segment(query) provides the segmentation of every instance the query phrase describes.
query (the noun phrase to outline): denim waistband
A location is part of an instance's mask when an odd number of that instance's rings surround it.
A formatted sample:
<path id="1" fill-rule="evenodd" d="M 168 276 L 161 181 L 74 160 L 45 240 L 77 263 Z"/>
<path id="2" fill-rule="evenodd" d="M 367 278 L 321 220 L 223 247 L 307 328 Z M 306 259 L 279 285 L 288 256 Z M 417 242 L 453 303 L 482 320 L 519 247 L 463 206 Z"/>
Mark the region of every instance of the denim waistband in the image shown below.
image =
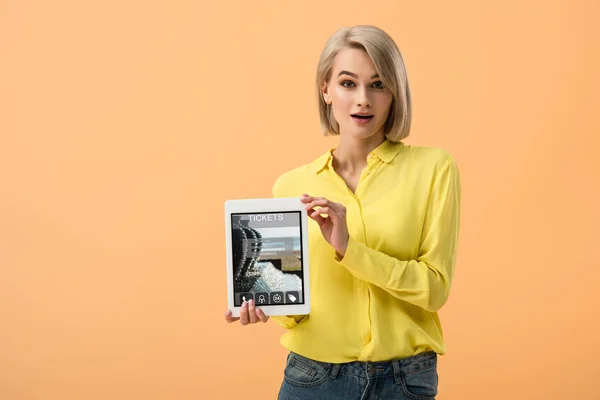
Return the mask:
<path id="1" fill-rule="evenodd" d="M 335 379 L 339 373 L 353 375 L 367 379 L 371 379 L 383 377 L 404 375 L 437 366 L 437 353 L 431 351 L 427 351 L 413 356 L 386 361 L 370 362 L 362 362 L 358 361 L 343 363 L 327 363 L 313 360 L 292 352 L 293 356 L 301 360 L 319 364 L 323 367 L 329 369 L 331 378 Z"/>

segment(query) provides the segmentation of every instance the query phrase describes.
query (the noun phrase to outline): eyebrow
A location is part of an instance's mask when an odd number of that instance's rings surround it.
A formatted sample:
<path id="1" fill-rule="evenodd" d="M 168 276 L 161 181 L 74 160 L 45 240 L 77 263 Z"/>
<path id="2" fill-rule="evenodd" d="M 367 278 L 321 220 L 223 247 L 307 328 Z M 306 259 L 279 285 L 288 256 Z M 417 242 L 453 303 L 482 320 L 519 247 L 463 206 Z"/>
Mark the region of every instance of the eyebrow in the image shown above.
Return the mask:
<path id="1" fill-rule="evenodd" d="M 351 76 L 357 79 L 358 79 L 358 75 L 354 73 L 344 70 L 343 70 L 339 72 L 338 77 L 344 74 Z M 378 78 L 379 76 L 379 74 L 373 74 L 370 79 Z"/>

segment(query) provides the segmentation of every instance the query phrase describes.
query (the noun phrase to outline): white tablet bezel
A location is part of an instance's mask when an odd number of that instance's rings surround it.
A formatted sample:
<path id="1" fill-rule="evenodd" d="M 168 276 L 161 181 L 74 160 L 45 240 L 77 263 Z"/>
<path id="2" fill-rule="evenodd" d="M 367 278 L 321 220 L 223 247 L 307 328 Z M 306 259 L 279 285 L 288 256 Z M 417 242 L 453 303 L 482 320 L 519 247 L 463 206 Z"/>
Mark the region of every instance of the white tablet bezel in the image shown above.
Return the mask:
<path id="1" fill-rule="evenodd" d="M 304 304 L 290 304 L 268 305 L 256 306 L 257 309 L 261 309 L 267 316 L 288 315 L 307 315 L 310 311 L 310 293 L 308 237 L 308 218 L 305 206 L 300 200 L 300 198 L 265 198 L 263 199 L 248 199 L 226 200 L 225 206 L 226 263 L 227 269 L 227 289 L 228 309 L 232 311 L 232 316 L 239 317 L 241 307 L 236 307 L 234 300 L 233 271 L 232 242 L 232 232 L 231 215 L 238 213 L 267 213 L 291 211 L 299 211 L 300 213 L 302 267 L 303 291 Z"/>

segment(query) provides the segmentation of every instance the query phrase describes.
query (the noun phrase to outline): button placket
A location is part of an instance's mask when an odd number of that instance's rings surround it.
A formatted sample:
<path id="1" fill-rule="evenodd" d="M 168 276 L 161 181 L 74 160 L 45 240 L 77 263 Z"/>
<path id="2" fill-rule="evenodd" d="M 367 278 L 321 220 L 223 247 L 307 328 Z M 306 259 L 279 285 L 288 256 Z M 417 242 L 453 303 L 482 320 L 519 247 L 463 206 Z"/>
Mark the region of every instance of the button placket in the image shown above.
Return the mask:
<path id="1" fill-rule="evenodd" d="M 360 335 L 361 341 L 363 346 L 367 346 L 371 340 L 371 328 L 370 305 L 370 291 L 367 284 L 361 281 L 357 281 L 357 287 L 356 285 L 357 294 L 356 299 L 366 299 L 366 302 L 357 302 L 357 306 L 358 310 L 361 329 Z M 364 223 L 362 206 L 360 197 L 357 192 L 353 197 L 352 208 L 354 222 L 353 227 L 353 231 L 356 238 L 362 243 L 366 243 L 365 228 Z"/>

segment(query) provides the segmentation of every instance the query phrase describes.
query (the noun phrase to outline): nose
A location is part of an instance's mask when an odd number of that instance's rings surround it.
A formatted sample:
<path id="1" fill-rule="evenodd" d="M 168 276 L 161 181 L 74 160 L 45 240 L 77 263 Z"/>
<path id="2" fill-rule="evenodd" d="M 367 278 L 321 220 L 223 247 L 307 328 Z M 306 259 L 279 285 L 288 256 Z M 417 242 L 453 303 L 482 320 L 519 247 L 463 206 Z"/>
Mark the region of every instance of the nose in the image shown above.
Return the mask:
<path id="1" fill-rule="evenodd" d="M 357 106 L 360 107 L 369 107 L 371 106 L 371 102 L 368 96 L 368 92 L 366 88 L 365 88 L 358 90 L 358 98 L 357 96 L 358 101 Z"/>

